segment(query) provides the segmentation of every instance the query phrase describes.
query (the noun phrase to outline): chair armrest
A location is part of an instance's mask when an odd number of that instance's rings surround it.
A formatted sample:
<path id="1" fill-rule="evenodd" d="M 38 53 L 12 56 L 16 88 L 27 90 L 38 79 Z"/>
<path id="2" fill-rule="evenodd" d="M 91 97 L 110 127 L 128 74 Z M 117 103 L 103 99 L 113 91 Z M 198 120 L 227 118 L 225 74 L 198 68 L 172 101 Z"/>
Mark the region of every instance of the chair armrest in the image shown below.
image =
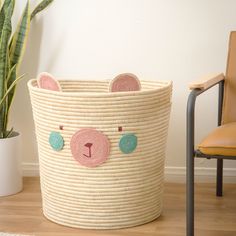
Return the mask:
<path id="1" fill-rule="evenodd" d="M 196 89 L 205 90 L 213 86 L 221 81 L 225 79 L 225 77 L 223 73 L 219 74 L 217 74 L 204 77 L 196 81 L 189 84 L 189 87 L 191 90 Z"/>
<path id="2" fill-rule="evenodd" d="M 217 84 L 219 84 L 219 96 L 218 117 L 218 125 L 220 124 L 221 118 L 223 95 L 224 82 L 224 78 L 225 78 L 223 74 L 219 74 L 201 83 L 205 84 L 205 88 L 204 86 L 196 86 L 200 84 L 199 82 L 195 84 L 196 88 L 193 88 L 188 97 L 186 117 L 187 127 L 186 134 L 187 140 L 187 163 L 192 162 L 193 156 L 195 156 L 194 143 L 195 123 L 195 105 L 196 99 L 199 95 L 203 93 L 212 87 Z"/>

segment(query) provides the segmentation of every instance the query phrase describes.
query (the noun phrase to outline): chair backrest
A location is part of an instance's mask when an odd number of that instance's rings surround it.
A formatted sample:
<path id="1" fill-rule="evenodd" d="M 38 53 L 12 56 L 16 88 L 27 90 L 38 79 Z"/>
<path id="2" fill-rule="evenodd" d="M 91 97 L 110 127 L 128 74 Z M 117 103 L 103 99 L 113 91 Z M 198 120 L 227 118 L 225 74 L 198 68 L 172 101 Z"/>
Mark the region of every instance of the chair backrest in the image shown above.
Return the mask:
<path id="1" fill-rule="evenodd" d="M 224 89 L 223 108 L 222 113 L 222 124 L 224 124 L 232 122 L 236 122 L 236 31 L 232 31 L 234 32 L 231 32 L 229 41 L 228 58 L 227 65 L 225 82 Z"/>

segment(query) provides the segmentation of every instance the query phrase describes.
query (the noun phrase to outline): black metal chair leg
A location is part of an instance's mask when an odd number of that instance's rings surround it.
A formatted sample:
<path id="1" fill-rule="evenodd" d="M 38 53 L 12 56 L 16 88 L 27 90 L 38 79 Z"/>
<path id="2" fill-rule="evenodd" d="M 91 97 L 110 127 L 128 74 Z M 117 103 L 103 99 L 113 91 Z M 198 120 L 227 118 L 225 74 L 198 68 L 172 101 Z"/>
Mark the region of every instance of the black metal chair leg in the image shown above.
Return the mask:
<path id="1" fill-rule="evenodd" d="M 186 226 L 187 236 L 194 236 L 194 160 L 195 156 L 194 145 L 194 114 L 196 97 L 202 91 L 193 90 L 189 96 L 188 100 L 187 109 L 187 136 L 186 145 L 187 143 L 186 150 L 186 181 L 187 185 L 186 198 L 186 212 L 187 222 Z"/>
<path id="2" fill-rule="evenodd" d="M 187 236 L 194 236 L 194 155 L 188 154 L 187 161 L 187 193 L 186 198 L 187 216 Z"/>
<path id="3" fill-rule="evenodd" d="M 194 149 L 194 131 L 195 133 L 194 127 L 195 121 L 194 123 L 195 117 L 195 104 L 197 96 L 209 89 L 210 87 L 206 89 L 193 89 L 188 98 L 187 109 L 187 116 L 186 139 L 187 137 L 186 144 L 186 169 L 187 167 L 186 180 L 187 187 L 186 196 L 186 215 L 187 219 L 186 230 L 187 236 L 194 236 L 194 161 L 196 153 Z M 223 169 L 223 160 L 217 161 L 217 196 L 222 196 L 222 191 Z M 218 125 L 222 124 L 221 123 L 222 104 L 223 100 L 224 83 L 222 80 L 219 87 L 219 106 Z"/>
<path id="4" fill-rule="evenodd" d="M 217 162 L 217 177 L 216 192 L 216 196 L 220 197 L 223 196 L 223 159 L 218 159 Z"/>

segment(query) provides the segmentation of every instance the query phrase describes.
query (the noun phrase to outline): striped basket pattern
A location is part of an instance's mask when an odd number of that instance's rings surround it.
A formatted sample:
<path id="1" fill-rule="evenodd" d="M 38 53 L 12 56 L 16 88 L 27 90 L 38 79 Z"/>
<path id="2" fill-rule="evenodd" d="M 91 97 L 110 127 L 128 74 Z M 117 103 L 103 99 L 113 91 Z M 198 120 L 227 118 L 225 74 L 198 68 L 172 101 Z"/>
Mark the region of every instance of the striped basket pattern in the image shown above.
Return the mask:
<path id="1" fill-rule="evenodd" d="M 142 91 L 112 93 L 108 92 L 109 81 L 78 81 L 63 80 L 59 81 L 64 92 L 51 91 L 38 88 L 36 80 L 29 80 L 28 85 L 30 93 L 38 146 L 43 207 L 44 215 L 49 219 L 60 224 L 73 227 L 99 229 L 110 229 L 130 227 L 146 223 L 155 219 L 161 214 L 162 206 L 163 179 L 165 151 L 171 103 L 172 82 L 164 81 L 141 81 Z M 70 141 L 73 134 L 82 128 L 95 128 L 108 136 L 110 143 L 110 154 L 108 160 L 100 166 L 93 168 L 81 166 L 72 156 L 70 148 Z M 136 150 L 128 155 L 120 152 L 118 143 L 121 135 L 126 133 L 134 133 L 138 138 L 138 144 Z M 50 132 L 59 130 L 59 125 L 63 125 L 64 129 L 60 131 L 65 141 L 64 149 L 59 152 L 53 151 L 48 142 Z M 122 132 L 118 131 L 117 126 L 123 126 Z"/>

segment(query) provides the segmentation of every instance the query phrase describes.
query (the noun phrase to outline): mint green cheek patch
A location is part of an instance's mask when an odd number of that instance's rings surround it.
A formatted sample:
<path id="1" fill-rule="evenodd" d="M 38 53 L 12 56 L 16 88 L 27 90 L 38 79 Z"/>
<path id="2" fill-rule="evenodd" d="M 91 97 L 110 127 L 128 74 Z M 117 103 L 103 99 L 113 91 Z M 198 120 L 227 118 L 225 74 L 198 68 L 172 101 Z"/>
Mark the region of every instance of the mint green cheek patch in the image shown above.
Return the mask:
<path id="1" fill-rule="evenodd" d="M 132 153 L 136 148 L 137 146 L 137 136 L 133 134 L 124 134 L 121 138 L 119 143 L 119 147 L 122 152 L 126 154 Z"/>
<path id="2" fill-rule="evenodd" d="M 53 131 L 50 133 L 49 140 L 50 146 L 54 149 L 52 150 L 58 151 L 62 150 L 64 146 L 64 140 L 60 133 L 58 132 Z"/>

